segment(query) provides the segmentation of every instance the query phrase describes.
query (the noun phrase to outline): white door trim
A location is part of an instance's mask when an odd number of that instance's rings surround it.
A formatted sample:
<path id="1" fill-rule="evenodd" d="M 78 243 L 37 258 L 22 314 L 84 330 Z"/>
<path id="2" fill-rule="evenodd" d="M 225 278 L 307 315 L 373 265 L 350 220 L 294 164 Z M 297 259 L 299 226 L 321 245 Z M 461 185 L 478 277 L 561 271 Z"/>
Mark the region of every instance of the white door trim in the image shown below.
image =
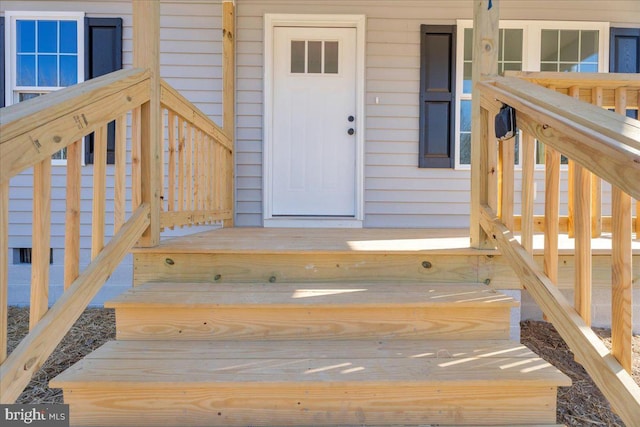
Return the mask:
<path id="1" fill-rule="evenodd" d="M 365 85 L 365 35 L 366 17 L 361 15 L 295 14 L 265 14 L 264 21 L 264 66 L 263 133 L 264 137 L 263 154 L 263 218 L 265 227 L 361 227 L 364 219 L 364 161 L 365 109 L 364 105 Z M 355 125 L 356 135 L 356 185 L 355 216 L 346 218 L 274 217 L 272 207 L 272 193 L 273 163 L 272 159 L 273 141 L 273 72 L 274 28 L 279 26 L 312 27 L 331 27 L 356 28 L 356 120 Z"/>

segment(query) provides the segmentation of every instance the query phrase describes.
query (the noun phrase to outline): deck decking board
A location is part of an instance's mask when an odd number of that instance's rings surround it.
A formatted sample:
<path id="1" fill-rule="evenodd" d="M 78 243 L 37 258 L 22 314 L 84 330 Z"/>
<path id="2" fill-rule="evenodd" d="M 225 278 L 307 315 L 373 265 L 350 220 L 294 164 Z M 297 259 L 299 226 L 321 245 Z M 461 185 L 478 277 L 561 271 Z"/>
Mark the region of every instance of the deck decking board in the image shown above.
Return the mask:
<path id="1" fill-rule="evenodd" d="M 148 360 L 165 358 L 169 352 L 173 359 L 199 359 L 204 354 L 212 354 L 225 359 L 233 358 L 240 360 L 269 358 L 270 359 L 296 359 L 312 356 L 318 359 L 354 357 L 360 359 L 377 357 L 392 358 L 444 358 L 455 359 L 471 357 L 488 358 L 532 358 L 539 357 L 523 344 L 509 340 L 479 340 L 475 341 L 429 340 L 334 340 L 329 345 L 323 341 L 314 340 L 276 341 L 272 340 L 256 341 L 194 341 L 178 343 L 166 340 L 145 341 L 111 341 L 103 345 L 99 352 L 91 352 L 85 359 L 121 359 L 128 360 L 141 359 Z"/>
<path id="2" fill-rule="evenodd" d="M 297 339 L 301 337 L 331 340 L 361 337 L 365 338 L 378 337 L 390 339 L 508 339 L 510 327 L 509 312 L 519 304 L 511 298 L 480 284 L 422 283 L 373 283 L 363 286 L 346 283 L 284 283 L 252 284 L 148 283 L 132 289 L 105 305 L 116 309 L 116 324 L 117 338 L 123 340 L 139 339 L 206 340 L 231 339 Z"/>
<path id="3" fill-rule="evenodd" d="M 65 387 L 65 398 L 80 416 L 75 420 L 82 425 L 129 425 L 132 410 L 141 421 L 135 425 L 173 425 L 250 426 L 346 425 L 358 422 L 362 425 L 424 424 L 457 421 L 458 425 L 474 424 L 481 420 L 488 424 L 525 424 L 525 420 L 553 423 L 555 419 L 555 394 L 557 385 L 568 385 L 568 378 L 520 344 L 512 341 L 414 342 L 345 340 L 340 342 L 297 341 L 227 342 L 218 344 L 210 342 L 151 342 L 139 341 L 110 343 L 100 348 L 78 366 L 70 368 L 51 384 L 55 387 Z"/>
<path id="4" fill-rule="evenodd" d="M 495 388 L 473 387 L 436 388 L 416 386 L 406 386 L 392 388 L 368 387 L 364 389 L 335 385 L 329 388 L 317 389 L 313 387 L 290 388 L 279 386 L 273 387 L 220 388 L 213 391 L 207 388 L 179 389 L 128 389 L 126 393 L 119 389 L 77 389 L 69 393 L 71 407 L 76 409 L 78 426 L 155 426 L 159 425 L 182 426 L 239 427 L 256 426 L 343 426 L 348 425 L 369 426 L 451 424 L 462 425 L 493 424 L 514 426 L 530 424 L 527 420 L 551 424 L 555 423 L 555 387 L 520 386 Z M 135 423 L 131 420 L 130 411 L 136 412 Z M 137 400 L 129 400 L 128 395 L 135 395 Z"/>
<path id="5" fill-rule="evenodd" d="M 474 307 L 485 305 L 513 307 L 518 306 L 517 301 L 488 287 L 476 284 L 418 283 L 367 283 L 366 286 L 349 283 L 220 283 L 163 283 L 149 283 L 135 288 L 109 301 L 105 306 L 111 308 L 122 307 L 145 306 L 195 307 L 208 306 L 221 307 L 225 306 L 260 307 L 267 304 L 271 307 L 306 306 L 339 306 L 378 307 L 382 305 L 389 307 L 409 304 L 417 307 L 440 306 L 447 303 L 459 307 Z"/>

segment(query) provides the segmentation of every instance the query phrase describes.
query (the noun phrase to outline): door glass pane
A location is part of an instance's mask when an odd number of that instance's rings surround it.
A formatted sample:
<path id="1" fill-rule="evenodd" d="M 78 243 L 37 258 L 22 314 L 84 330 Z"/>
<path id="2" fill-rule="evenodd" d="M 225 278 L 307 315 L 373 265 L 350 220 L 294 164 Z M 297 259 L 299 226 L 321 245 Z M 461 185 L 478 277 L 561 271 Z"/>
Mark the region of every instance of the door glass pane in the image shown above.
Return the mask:
<path id="1" fill-rule="evenodd" d="M 558 67 L 557 63 L 541 63 L 540 67 L 541 71 L 545 71 L 556 72 L 558 71 Z"/>
<path id="2" fill-rule="evenodd" d="M 338 42 L 328 41 L 325 44 L 325 65 L 324 72 L 331 74 L 338 74 L 338 67 L 339 49 Z"/>
<path id="3" fill-rule="evenodd" d="M 308 54 L 307 73 L 322 73 L 322 41 L 308 41 Z"/>
<path id="4" fill-rule="evenodd" d="M 305 55 L 305 49 L 306 41 L 291 41 L 291 73 L 305 73 L 305 64 L 306 60 Z"/>

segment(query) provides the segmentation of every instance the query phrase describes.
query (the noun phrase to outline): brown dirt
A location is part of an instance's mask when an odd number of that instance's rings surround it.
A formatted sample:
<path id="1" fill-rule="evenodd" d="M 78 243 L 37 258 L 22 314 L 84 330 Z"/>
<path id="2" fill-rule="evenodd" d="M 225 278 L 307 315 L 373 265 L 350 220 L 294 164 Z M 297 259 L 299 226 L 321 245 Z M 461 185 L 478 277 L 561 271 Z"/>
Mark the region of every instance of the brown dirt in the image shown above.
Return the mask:
<path id="1" fill-rule="evenodd" d="M 521 322 L 522 342 L 573 379 L 572 387 L 560 387 L 558 394 L 557 422 L 570 426 L 625 426 L 622 422 L 611 410 L 607 402 L 581 366 L 574 360 L 574 356 L 552 326 L 548 323 L 536 321 Z M 105 309 L 87 309 L 73 327 L 18 399 L 17 403 L 43 404 L 48 403 L 62 403 L 62 391 L 48 388 L 49 380 L 107 341 L 115 338 L 115 316 L 113 310 Z M 28 332 L 28 308 L 9 307 L 8 325 L 9 351 L 11 351 Z M 633 376 L 636 382 L 640 384 L 640 336 L 633 336 Z M 596 333 L 602 338 L 606 345 L 610 347 L 610 330 L 596 329 Z"/>

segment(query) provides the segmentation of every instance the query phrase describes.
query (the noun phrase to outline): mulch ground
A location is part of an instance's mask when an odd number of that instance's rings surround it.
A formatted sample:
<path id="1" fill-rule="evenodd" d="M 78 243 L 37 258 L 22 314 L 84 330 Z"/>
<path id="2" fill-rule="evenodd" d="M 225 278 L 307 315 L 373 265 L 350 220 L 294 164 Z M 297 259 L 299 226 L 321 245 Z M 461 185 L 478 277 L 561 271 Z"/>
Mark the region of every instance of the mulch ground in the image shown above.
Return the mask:
<path id="1" fill-rule="evenodd" d="M 548 323 L 536 321 L 526 321 L 521 323 L 522 342 L 573 379 L 573 386 L 559 388 L 558 397 L 557 422 L 570 426 L 625 426 L 622 422 L 611 410 L 607 402 L 581 366 L 574 359 L 573 355 L 555 329 Z M 63 402 L 61 390 L 48 388 L 48 381 L 86 355 L 104 343 L 115 338 L 115 316 L 113 310 L 91 308 L 86 310 L 19 398 L 17 403 L 41 404 Z M 9 307 L 8 327 L 9 351 L 11 351 L 28 332 L 28 308 Z M 633 376 L 636 382 L 640 384 L 640 336 L 633 336 Z M 606 345 L 610 346 L 610 331 L 603 329 L 596 329 L 596 333 L 602 338 Z"/>

